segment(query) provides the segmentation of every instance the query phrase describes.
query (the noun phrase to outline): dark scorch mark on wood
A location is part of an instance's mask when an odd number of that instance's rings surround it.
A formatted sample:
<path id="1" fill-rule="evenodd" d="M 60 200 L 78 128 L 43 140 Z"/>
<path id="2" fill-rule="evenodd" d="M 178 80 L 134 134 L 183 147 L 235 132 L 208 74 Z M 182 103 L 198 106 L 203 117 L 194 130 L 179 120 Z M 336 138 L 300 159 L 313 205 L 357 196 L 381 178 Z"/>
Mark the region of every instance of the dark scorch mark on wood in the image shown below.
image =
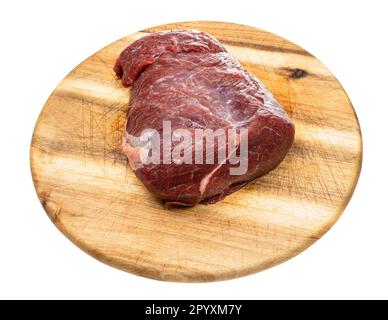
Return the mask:
<path id="1" fill-rule="evenodd" d="M 299 79 L 308 76 L 309 74 L 307 71 L 299 68 L 282 68 L 281 71 L 288 77 L 292 79 Z"/>

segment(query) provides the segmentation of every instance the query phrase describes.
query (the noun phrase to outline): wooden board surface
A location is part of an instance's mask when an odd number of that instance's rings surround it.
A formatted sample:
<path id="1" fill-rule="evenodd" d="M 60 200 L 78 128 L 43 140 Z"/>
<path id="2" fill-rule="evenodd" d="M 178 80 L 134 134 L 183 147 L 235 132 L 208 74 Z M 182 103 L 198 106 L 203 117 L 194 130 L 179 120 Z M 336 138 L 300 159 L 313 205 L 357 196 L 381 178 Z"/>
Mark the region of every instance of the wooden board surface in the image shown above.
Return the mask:
<path id="1" fill-rule="evenodd" d="M 55 225 L 75 244 L 94 257 L 110 265 L 135 274 L 162 280 L 198 282 L 228 279 L 253 273 L 275 265 L 300 253 L 323 235 L 338 219 L 351 197 L 360 172 L 362 153 L 362 141 L 358 121 L 350 101 L 340 84 L 320 61 L 300 47 L 273 34 L 242 25 L 214 22 L 188 22 L 155 27 L 128 36 L 102 49 L 76 67 L 58 86 L 46 103 L 36 124 L 31 147 L 31 170 L 37 193 L 45 210 Z M 200 205 L 190 208 L 165 210 L 162 204 L 148 192 L 133 174 L 120 150 L 120 145 L 130 92 L 116 79 L 112 70 L 116 57 L 131 42 L 153 31 L 193 28 L 208 32 L 221 41 L 230 53 L 237 57 L 248 70 L 260 78 L 284 107 L 296 125 L 295 143 L 286 158 L 277 169 L 230 196 L 218 204 L 209 206 Z"/>

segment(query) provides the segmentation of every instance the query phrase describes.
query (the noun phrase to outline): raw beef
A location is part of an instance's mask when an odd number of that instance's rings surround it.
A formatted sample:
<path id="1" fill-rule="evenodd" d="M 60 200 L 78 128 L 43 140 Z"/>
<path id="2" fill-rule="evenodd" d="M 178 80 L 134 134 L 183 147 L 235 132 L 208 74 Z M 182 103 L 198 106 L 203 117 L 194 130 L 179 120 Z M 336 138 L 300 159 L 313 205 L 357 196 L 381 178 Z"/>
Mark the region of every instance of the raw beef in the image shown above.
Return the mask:
<path id="1" fill-rule="evenodd" d="M 133 170 L 149 191 L 165 201 L 166 206 L 191 206 L 199 203 L 208 204 L 215 203 L 244 186 L 250 181 L 265 174 L 276 167 L 283 159 L 292 145 L 294 138 L 294 126 L 284 110 L 259 80 L 242 67 L 240 63 L 215 39 L 207 33 L 191 30 L 153 33 L 134 42 L 120 54 L 114 69 L 124 86 L 133 86 L 132 93 L 123 142 L 123 151 L 126 155 Z M 193 137 L 193 151 L 196 143 L 194 137 L 196 129 L 233 129 L 237 131 L 236 141 L 245 134 L 248 150 L 245 156 L 247 170 L 241 174 L 231 174 L 230 169 L 237 166 L 227 158 L 222 162 L 194 164 L 195 150 L 192 154 L 192 163 L 175 161 L 164 163 L 145 163 L 141 160 L 140 153 L 145 148 L 149 148 L 150 144 L 142 144 L 134 138 L 141 136 L 145 129 L 152 129 L 160 134 L 161 151 L 164 145 L 171 149 L 177 146 L 180 140 L 167 143 L 163 135 L 164 121 L 170 121 L 172 133 L 177 129 L 186 129 Z M 227 144 L 216 140 L 208 144 L 215 149 L 213 158 L 217 159 L 220 150 L 227 149 Z M 242 146 L 236 143 L 234 151 L 242 157 Z M 207 145 L 202 152 L 205 159 L 209 149 Z M 159 159 L 163 159 L 162 151 Z"/>

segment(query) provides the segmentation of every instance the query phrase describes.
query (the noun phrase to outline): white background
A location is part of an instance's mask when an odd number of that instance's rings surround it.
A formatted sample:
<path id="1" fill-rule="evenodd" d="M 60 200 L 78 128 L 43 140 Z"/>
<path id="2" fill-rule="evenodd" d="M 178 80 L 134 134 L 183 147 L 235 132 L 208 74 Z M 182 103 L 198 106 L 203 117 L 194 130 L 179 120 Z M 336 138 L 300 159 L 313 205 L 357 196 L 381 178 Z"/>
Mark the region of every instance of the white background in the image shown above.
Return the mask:
<path id="1" fill-rule="evenodd" d="M 1 1 L 0 8 L 0 136 L 1 142 L 0 189 L 0 298 L 122 298 L 131 299 L 166 298 L 219 298 L 242 299 L 289 298 L 388 298 L 388 260 L 387 159 L 388 100 L 387 35 L 388 25 L 386 1 L 241 1 L 140 1 L 79 1 Z M 135 276 L 109 267 L 91 258 L 72 244 L 54 227 L 46 216 L 35 194 L 29 170 L 29 146 L 34 124 L 44 103 L 61 79 L 79 63 L 96 51 L 119 38 L 144 28 L 160 24 L 187 20 L 211 20 L 235 22 L 258 27 L 278 34 L 300 45 L 318 57 L 337 77 L 351 98 L 360 120 L 364 142 L 364 156 L 361 176 L 353 198 L 339 222 L 321 240 L 297 257 L 281 265 L 261 273 L 234 280 L 204 284 L 165 283 Z"/>

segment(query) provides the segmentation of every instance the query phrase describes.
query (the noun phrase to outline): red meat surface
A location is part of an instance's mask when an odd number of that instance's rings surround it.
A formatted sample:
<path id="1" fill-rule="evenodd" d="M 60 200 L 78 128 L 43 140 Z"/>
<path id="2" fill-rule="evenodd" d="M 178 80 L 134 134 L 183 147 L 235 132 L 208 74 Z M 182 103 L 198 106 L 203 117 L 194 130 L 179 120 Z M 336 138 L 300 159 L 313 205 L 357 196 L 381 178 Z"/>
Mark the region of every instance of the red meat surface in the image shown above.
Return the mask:
<path id="1" fill-rule="evenodd" d="M 203 32 L 189 30 L 156 33 L 146 36 L 134 42 L 121 53 L 114 68 L 117 76 L 121 78 L 124 86 L 132 86 L 132 93 L 123 142 L 123 151 L 136 175 L 150 191 L 165 202 L 167 206 L 190 206 L 200 203 L 207 204 L 216 203 L 229 194 L 236 191 L 252 180 L 265 174 L 276 167 L 283 159 L 294 141 L 294 125 L 278 102 L 259 80 L 246 70 L 242 66 L 215 38 Z M 248 165 L 246 172 L 236 175 L 230 174 L 230 168 L 237 166 L 227 160 L 221 163 L 207 164 L 194 164 L 194 151 L 192 163 L 144 163 L 140 161 L 139 151 L 148 146 L 136 144 L 131 137 L 138 137 L 147 129 L 152 129 L 160 134 L 162 146 L 167 142 L 163 140 L 163 121 L 170 121 L 172 131 L 185 128 L 193 137 L 193 151 L 195 146 L 195 129 L 229 130 L 234 128 L 238 132 L 245 128 L 248 141 L 248 151 L 245 159 Z M 212 145 L 215 149 L 214 157 L 217 159 L 220 141 L 215 140 Z M 241 150 L 238 144 L 235 148 L 238 154 Z M 171 149 L 179 143 L 172 142 Z M 202 156 L 206 157 L 206 147 Z"/>

